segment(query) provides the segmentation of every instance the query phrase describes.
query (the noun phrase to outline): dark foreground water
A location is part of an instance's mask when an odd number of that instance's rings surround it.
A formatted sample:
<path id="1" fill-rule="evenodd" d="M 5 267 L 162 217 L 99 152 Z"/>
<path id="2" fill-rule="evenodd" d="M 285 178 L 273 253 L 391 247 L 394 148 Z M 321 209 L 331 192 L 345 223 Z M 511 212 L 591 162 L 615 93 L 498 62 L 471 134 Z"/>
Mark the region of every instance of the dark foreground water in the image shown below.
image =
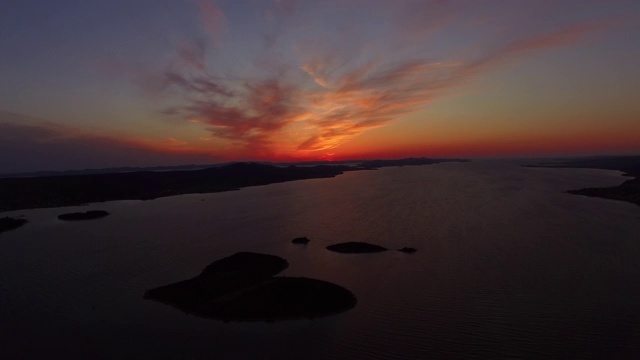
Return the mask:
<path id="1" fill-rule="evenodd" d="M 617 171 L 523 168 L 507 162 L 471 162 L 353 172 L 334 178 L 276 184 L 224 193 L 180 196 L 149 201 L 119 201 L 81 207 L 19 211 L 1 215 L 26 215 L 31 222 L 20 229 L 0 235 L 0 358 L 107 358 L 308 359 L 543 358 L 574 359 L 579 358 L 640 359 L 640 206 L 561 193 L 565 190 L 589 186 L 612 186 L 625 180 Z M 292 264 L 283 275 L 312 277 L 336 283 L 352 290 L 360 301 L 354 310 L 327 318 L 273 323 L 226 323 L 189 316 L 174 308 L 143 299 L 144 290 L 197 275 L 208 263 L 239 251 L 255 251 L 282 256 Z M 365 241 L 393 248 L 409 246 L 420 249 L 412 255 L 395 252 L 361 255 L 332 254 L 323 247 L 343 241 Z M 59 213 L 98 208 L 112 212 L 112 216 L 94 221 L 67 223 L 56 220 Z M 307 246 L 289 244 L 292 237 L 307 236 L 313 241 Z"/>

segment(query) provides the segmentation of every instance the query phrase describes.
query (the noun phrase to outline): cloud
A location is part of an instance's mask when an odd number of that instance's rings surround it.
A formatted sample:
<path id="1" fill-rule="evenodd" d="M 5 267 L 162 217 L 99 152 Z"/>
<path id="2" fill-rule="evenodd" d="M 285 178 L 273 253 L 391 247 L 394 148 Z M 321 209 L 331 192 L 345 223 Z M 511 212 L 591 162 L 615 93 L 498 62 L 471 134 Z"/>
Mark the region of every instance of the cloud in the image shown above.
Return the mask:
<path id="1" fill-rule="evenodd" d="M 335 4 L 341 17 L 334 18 L 293 1 L 280 0 L 264 7 L 265 22 L 261 28 L 266 47 L 260 51 L 246 53 L 254 58 L 255 68 L 236 73 L 218 73 L 206 70 L 205 49 L 179 50 L 179 57 L 185 60 L 183 66 L 172 65 L 163 75 L 163 87 L 178 90 L 182 97 L 181 104 L 166 109 L 165 113 L 204 125 L 214 138 L 230 141 L 249 155 L 301 155 L 333 149 L 365 131 L 384 126 L 424 107 L 434 100 L 522 56 L 557 47 L 575 44 L 594 33 L 616 26 L 618 22 L 609 20 L 552 20 L 569 14 L 549 3 L 534 6 L 537 12 L 546 11 L 541 20 L 530 19 L 525 23 L 528 8 L 519 9 L 519 23 L 515 24 L 512 9 L 504 14 L 495 14 L 481 7 L 476 16 L 476 8 L 451 1 L 399 2 L 369 2 L 353 1 Z M 323 26 L 311 26 L 325 15 Z M 363 18 L 362 6 L 367 6 L 368 18 Z M 217 9 L 217 18 L 225 18 Z"/>
<path id="2" fill-rule="evenodd" d="M 300 105 L 300 90 L 285 83 L 276 78 L 272 78 L 261 80 L 247 80 L 232 87 L 220 83 L 210 78 L 192 77 L 188 79 L 177 74 L 167 74 L 167 81 L 181 89 L 192 96 L 186 105 L 167 109 L 166 112 L 174 115 L 179 114 L 196 122 L 204 124 L 214 137 L 228 140 L 243 147 L 255 155 L 260 154 L 266 155 L 276 139 L 272 135 L 304 116 L 307 110 Z"/>
<path id="3" fill-rule="evenodd" d="M 218 160 L 214 155 L 194 149 L 190 145 L 169 139 L 163 142 L 119 137 L 112 135 L 96 134 L 70 127 L 22 115 L 0 111 L 0 168 L 3 173 L 11 173 L 46 170 L 99 168 L 111 167 L 167 165 L 190 163 L 212 163 Z"/>
<path id="4" fill-rule="evenodd" d="M 215 5 L 215 2 L 207 0 L 200 0 L 198 3 L 199 12 L 201 17 L 201 20 L 214 46 L 219 46 L 226 30 L 227 22 L 224 12 L 219 7 Z"/>

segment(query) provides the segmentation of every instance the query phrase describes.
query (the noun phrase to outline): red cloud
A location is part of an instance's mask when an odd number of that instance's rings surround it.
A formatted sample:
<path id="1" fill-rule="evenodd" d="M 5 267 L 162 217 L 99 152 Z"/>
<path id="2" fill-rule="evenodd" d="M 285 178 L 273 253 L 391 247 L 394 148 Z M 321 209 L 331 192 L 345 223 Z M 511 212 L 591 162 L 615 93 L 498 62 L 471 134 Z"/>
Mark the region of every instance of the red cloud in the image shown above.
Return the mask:
<path id="1" fill-rule="evenodd" d="M 226 29 L 226 18 L 224 12 L 219 7 L 215 5 L 213 1 L 201 0 L 198 3 L 203 24 L 213 42 L 216 47 L 220 43 Z"/>
<path id="2" fill-rule="evenodd" d="M 539 26 L 533 31 L 502 29 L 488 42 L 462 43 L 461 48 L 431 59 L 419 43 L 424 36 L 449 28 L 469 30 L 480 20 L 473 18 L 461 27 L 454 21 L 461 21 L 463 9 L 454 7 L 447 1 L 428 2 L 417 7 L 416 3 L 406 3 L 414 7 L 411 12 L 395 12 L 407 18 L 407 24 L 392 23 L 398 28 L 395 36 L 381 41 L 398 40 L 397 45 L 379 46 L 369 38 L 359 44 L 356 36 L 351 38 L 347 27 L 343 38 L 326 41 L 308 41 L 304 33 L 295 33 L 300 29 L 290 29 L 296 40 L 290 45 L 297 49 L 297 58 L 279 58 L 273 49 L 289 24 L 288 20 L 297 14 L 296 1 L 279 1 L 266 10 L 268 25 L 264 35 L 265 47 L 264 53 L 255 54 L 259 69 L 253 77 L 249 75 L 212 74 L 204 70 L 203 50 L 197 47 L 179 52 L 189 67 L 167 70 L 164 77 L 164 85 L 175 86 L 184 93 L 184 103 L 167 111 L 173 114 L 181 114 L 187 119 L 197 118 L 215 137 L 241 145 L 247 153 L 306 152 L 332 149 L 369 129 L 383 126 L 409 113 L 417 111 L 453 88 L 458 87 L 524 54 L 577 43 L 588 35 L 618 25 L 617 21 L 603 21 L 575 23 L 552 30 Z M 217 11 L 203 7 L 206 18 L 221 18 Z"/>

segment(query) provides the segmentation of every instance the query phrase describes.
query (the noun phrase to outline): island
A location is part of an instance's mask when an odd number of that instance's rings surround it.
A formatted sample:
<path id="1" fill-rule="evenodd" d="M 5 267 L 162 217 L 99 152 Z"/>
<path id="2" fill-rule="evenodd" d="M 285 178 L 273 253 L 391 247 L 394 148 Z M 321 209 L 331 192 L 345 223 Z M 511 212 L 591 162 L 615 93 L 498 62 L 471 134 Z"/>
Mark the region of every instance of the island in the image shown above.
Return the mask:
<path id="1" fill-rule="evenodd" d="M 0 217 L 0 233 L 7 231 L 16 229 L 24 225 L 29 221 L 23 218 L 2 217 L 1 219 Z"/>
<path id="2" fill-rule="evenodd" d="M 528 165 L 528 167 L 569 168 L 590 168 L 622 171 L 624 176 L 633 178 L 625 181 L 620 185 L 612 187 L 575 189 L 576 190 L 568 190 L 567 193 L 630 202 L 640 206 L 640 156 L 618 156 L 612 157 L 606 156 L 604 157 L 592 157 L 572 159 L 554 162 L 545 163 L 534 165 Z"/>
<path id="3" fill-rule="evenodd" d="M 326 247 L 327 249 L 335 252 L 344 253 L 349 253 L 351 254 L 356 253 L 373 253 L 387 251 L 388 249 L 381 246 L 376 245 L 363 242 L 344 242 L 346 243 L 341 243 L 330 245 Z"/>
<path id="4" fill-rule="evenodd" d="M 106 211 L 100 210 L 90 210 L 92 211 L 70 213 L 59 215 L 58 218 L 59 220 L 68 221 L 76 221 L 89 220 L 101 218 L 108 216 L 110 214 Z"/>
<path id="5" fill-rule="evenodd" d="M 404 247 L 397 250 L 400 252 L 406 253 L 410 253 L 409 254 L 417 252 L 417 249 L 410 247 Z"/>
<path id="6" fill-rule="evenodd" d="M 338 285 L 315 279 L 300 277 L 273 277 L 288 267 L 288 263 L 285 259 L 272 255 L 247 252 L 240 252 L 212 263 L 194 278 L 148 290 L 143 298 L 160 302 L 177 308 L 192 315 L 226 321 L 274 321 L 327 316 L 346 311 L 354 307 L 357 301 L 355 296 L 348 290 Z"/>
<path id="7" fill-rule="evenodd" d="M 294 238 L 291 242 L 294 244 L 300 244 L 305 245 L 309 243 L 310 241 L 311 240 L 306 237 L 297 237 L 299 238 Z"/>
<path id="8" fill-rule="evenodd" d="M 299 180 L 334 177 L 348 171 L 369 170 L 385 166 L 424 165 L 450 161 L 463 161 L 459 159 L 437 159 L 419 158 L 413 159 L 370 161 L 358 161 L 349 165 L 345 162 L 336 163 L 284 164 L 275 165 L 260 163 L 241 162 L 203 168 L 193 168 L 174 170 L 139 170 L 108 173 L 95 171 L 52 174 L 48 173 L 44 176 L 29 176 L 25 174 L 0 177 L 0 212 L 25 209 L 82 205 L 90 203 L 119 200 L 148 200 L 163 197 L 185 194 L 210 193 L 237 190 L 245 187 Z"/>

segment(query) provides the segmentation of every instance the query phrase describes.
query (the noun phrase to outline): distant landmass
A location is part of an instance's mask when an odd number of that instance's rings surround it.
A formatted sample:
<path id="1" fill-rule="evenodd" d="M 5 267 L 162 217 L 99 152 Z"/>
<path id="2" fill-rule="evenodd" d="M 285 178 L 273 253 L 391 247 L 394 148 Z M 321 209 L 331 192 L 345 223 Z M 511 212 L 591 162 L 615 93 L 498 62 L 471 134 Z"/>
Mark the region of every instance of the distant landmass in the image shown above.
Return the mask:
<path id="1" fill-rule="evenodd" d="M 206 164 L 198 164 L 144 167 L 119 167 L 90 169 L 55 171 L 43 171 L 12 173 L 0 173 L 0 178 L 12 178 L 35 177 L 86 175 L 103 174 L 124 173 L 146 171 L 166 172 L 167 171 L 188 171 L 199 170 L 229 165 L 237 162 L 226 162 L 228 163 Z M 363 168 L 368 168 L 388 166 L 425 165 L 446 161 L 469 161 L 465 159 L 433 159 L 421 157 L 422 158 L 410 158 L 386 160 L 350 160 L 328 161 L 311 161 L 289 162 L 249 162 L 255 164 L 271 165 L 279 167 L 298 166 L 333 165 L 359 166 Z"/>
<path id="2" fill-rule="evenodd" d="M 80 205 L 97 202 L 120 200 L 146 200 L 175 195 L 199 193 L 209 193 L 236 190 L 244 187 L 306 179 L 334 177 L 348 171 L 369 170 L 387 166 L 426 165 L 450 161 L 466 161 L 461 159 L 407 158 L 409 159 L 364 161 L 353 166 L 334 164 L 319 164 L 302 166 L 296 165 L 278 166 L 261 163 L 235 163 L 209 167 L 204 169 L 194 169 L 190 165 L 181 170 L 167 170 L 158 168 L 142 171 L 117 171 L 113 173 L 99 173 L 19 177 L 10 177 L 0 178 L 0 212 L 24 209 Z"/>
<path id="3" fill-rule="evenodd" d="M 364 169 L 375 169 L 384 167 L 403 166 L 410 166 L 427 165 L 439 163 L 445 161 L 466 162 L 470 160 L 462 159 L 450 159 L 446 160 L 442 159 L 433 159 L 427 158 L 421 157 L 423 158 L 409 158 L 401 159 L 379 160 L 370 160 L 361 162 L 357 167 Z"/>
<path id="4" fill-rule="evenodd" d="M 596 188 L 586 188 L 567 191 L 568 193 L 616 200 L 625 201 L 640 205 L 640 156 L 622 156 L 608 157 L 593 157 L 573 159 L 556 162 L 552 162 L 535 165 L 529 165 L 529 167 L 570 168 L 589 168 L 611 170 L 616 170 L 624 172 L 624 176 L 634 177 L 628 180 L 619 185 L 614 187 Z"/>
<path id="5" fill-rule="evenodd" d="M 117 167 L 111 168 L 89 169 L 58 171 L 39 171 L 31 172 L 9 173 L 0 173 L 0 178 L 11 178 L 34 177 L 59 176 L 86 175 L 120 173 L 146 171 L 181 171 L 196 170 L 227 165 L 231 163 L 223 163 L 219 164 L 194 164 L 188 165 L 166 166 L 140 167 Z"/>

